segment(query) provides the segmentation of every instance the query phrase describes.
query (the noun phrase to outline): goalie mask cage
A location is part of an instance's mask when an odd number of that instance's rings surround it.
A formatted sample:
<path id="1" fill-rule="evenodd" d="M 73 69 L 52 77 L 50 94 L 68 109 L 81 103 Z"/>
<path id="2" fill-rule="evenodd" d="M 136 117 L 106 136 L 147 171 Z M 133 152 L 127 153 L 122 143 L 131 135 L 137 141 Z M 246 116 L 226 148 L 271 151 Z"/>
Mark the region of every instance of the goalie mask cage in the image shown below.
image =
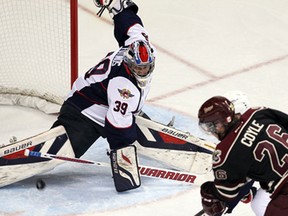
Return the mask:
<path id="1" fill-rule="evenodd" d="M 78 4 L 77 0 L 0 0 L 0 24 L 1 28 L 0 41 L 0 104 L 14 104 L 27 106 L 39 109 L 48 113 L 55 113 L 62 103 L 64 97 L 68 94 L 72 83 L 78 76 L 78 59 L 77 16 Z M 53 104 L 59 104 L 56 109 Z M 52 103 L 52 107 L 48 106 Z"/>

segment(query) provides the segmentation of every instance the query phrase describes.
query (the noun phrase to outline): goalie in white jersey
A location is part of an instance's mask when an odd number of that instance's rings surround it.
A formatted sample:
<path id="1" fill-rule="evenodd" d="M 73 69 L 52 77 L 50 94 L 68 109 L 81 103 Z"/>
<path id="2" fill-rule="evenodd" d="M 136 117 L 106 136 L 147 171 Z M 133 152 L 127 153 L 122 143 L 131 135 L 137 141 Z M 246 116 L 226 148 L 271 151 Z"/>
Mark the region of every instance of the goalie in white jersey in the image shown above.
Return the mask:
<path id="1" fill-rule="evenodd" d="M 105 8 L 108 10 L 114 21 L 114 34 L 120 47 L 117 51 L 108 53 L 98 64 L 90 69 L 85 75 L 78 78 L 73 85 L 72 89 L 62 107 L 58 119 L 53 126 L 63 125 L 65 128 L 71 142 L 76 157 L 80 158 L 100 136 L 107 138 L 111 150 L 110 155 L 114 182 L 117 191 L 124 191 L 139 187 L 141 183 L 139 176 L 137 160 L 136 149 L 133 144 L 137 138 L 135 119 L 134 115 L 138 113 L 142 108 L 150 88 L 152 73 L 154 69 L 155 60 L 154 51 L 149 42 L 147 33 L 143 26 L 141 19 L 137 14 L 138 8 L 132 1 L 126 0 L 112 0 L 108 1 L 94 0 L 96 6 L 101 8 L 99 14 L 101 15 Z"/>

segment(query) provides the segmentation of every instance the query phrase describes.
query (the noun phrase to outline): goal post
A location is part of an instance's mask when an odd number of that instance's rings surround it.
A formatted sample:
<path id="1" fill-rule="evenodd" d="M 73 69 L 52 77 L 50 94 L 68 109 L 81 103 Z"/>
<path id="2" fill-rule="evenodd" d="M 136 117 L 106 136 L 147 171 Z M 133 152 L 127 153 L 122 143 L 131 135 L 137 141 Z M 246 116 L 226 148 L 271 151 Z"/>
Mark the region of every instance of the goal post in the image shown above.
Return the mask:
<path id="1" fill-rule="evenodd" d="M 73 82 L 77 79 L 78 75 L 78 0 L 69 0 L 70 2 L 70 21 L 71 25 L 70 30 L 70 35 L 71 43 L 70 41 L 71 47 L 71 71 L 70 86 L 72 86 Z"/>
<path id="2" fill-rule="evenodd" d="M 56 113 L 70 89 L 72 84 L 78 75 L 78 0 L 28 0 L 23 1 L 15 0 L 0 0 L 0 26 L 1 30 L 0 39 L 0 104 L 13 104 L 26 106 L 36 108 L 48 113 Z"/>

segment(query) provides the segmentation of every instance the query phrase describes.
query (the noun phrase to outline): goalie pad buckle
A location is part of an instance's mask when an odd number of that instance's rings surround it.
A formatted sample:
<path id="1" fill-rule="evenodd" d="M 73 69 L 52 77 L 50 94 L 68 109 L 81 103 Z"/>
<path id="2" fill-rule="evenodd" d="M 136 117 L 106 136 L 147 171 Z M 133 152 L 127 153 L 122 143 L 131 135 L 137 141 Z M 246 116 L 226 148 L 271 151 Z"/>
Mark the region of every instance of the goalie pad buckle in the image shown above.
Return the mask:
<path id="1" fill-rule="evenodd" d="M 112 174 L 114 182 L 115 187 L 117 192 L 121 192 L 137 188 L 141 185 L 140 175 L 139 173 L 137 157 L 136 151 L 136 147 L 132 145 L 119 149 L 115 150 L 111 150 L 110 155 L 111 164 L 112 170 Z"/>

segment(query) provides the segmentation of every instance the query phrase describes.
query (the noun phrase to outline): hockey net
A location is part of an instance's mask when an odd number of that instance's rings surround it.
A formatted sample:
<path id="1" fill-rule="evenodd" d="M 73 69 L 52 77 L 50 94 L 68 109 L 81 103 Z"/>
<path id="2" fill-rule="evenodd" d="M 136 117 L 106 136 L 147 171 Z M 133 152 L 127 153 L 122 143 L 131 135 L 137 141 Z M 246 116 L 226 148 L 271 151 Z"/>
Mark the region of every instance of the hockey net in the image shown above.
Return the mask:
<path id="1" fill-rule="evenodd" d="M 48 113 L 54 113 L 59 111 L 60 106 L 70 89 L 72 83 L 76 78 L 78 74 L 77 29 L 77 14 L 78 4 L 77 0 L 47 0 L 43 1 L 35 0 L 27 0 L 23 1 L 15 0 L 0 0 L 0 24 L 1 28 L 0 41 L 0 71 L 1 75 L 0 82 L 0 104 L 19 105 L 26 106 L 38 109 Z"/>

